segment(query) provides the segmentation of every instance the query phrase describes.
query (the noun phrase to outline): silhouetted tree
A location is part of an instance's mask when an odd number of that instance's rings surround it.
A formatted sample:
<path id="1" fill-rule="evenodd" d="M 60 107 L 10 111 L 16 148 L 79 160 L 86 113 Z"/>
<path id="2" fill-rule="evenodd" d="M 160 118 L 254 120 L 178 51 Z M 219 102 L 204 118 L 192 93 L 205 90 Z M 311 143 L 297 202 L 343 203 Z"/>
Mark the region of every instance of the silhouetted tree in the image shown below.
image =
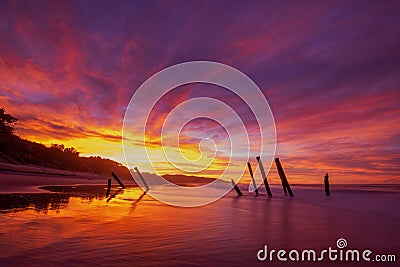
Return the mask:
<path id="1" fill-rule="evenodd" d="M 9 114 L 5 113 L 5 109 L 4 108 L 0 108 L 0 134 L 5 135 L 11 135 L 13 134 L 14 126 L 12 126 L 16 123 L 18 119 L 14 117 Z"/>
<path id="2" fill-rule="evenodd" d="M 64 146 L 62 143 L 61 145 L 57 144 L 51 144 L 50 148 L 52 149 L 59 150 L 63 152 L 64 152 Z"/>
<path id="3" fill-rule="evenodd" d="M 53 168 L 77 171 L 89 172 L 99 174 L 110 175 L 111 171 L 115 172 L 119 177 L 131 179 L 130 174 L 128 169 L 117 162 L 99 157 L 80 157 L 78 152 L 74 147 L 67 148 L 62 144 L 53 144 L 49 147 L 38 143 L 23 139 L 15 135 L 14 134 L 14 125 L 17 120 L 18 119 L 5 112 L 4 108 L 0 108 L 0 159 L 16 164 L 31 164 Z"/>
<path id="4" fill-rule="evenodd" d="M 79 156 L 79 153 L 75 148 L 71 147 L 70 148 L 66 148 L 64 149 L 64 153 L 65 153 L 75 156 Z"/>

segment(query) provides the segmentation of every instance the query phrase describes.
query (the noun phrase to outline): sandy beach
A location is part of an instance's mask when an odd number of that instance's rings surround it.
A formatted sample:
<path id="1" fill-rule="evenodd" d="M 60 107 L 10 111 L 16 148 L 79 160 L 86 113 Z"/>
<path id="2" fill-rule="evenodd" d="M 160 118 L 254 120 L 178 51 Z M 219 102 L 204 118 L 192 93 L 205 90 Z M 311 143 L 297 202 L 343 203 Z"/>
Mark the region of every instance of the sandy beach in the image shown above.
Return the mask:
<path id="1" fill-rule="evenodd" d="M 99 176 L 73 175 L 40 174 L 34 173 L 13 172 L 7 171 L 0 171 L 0 194 L 9 193 L 25 193 L 44 192 L 38 187 L 49 185 L 63 185 L 86 184 L 98 184 L 102 183 L 106 184 L 107 178 Z"/>
<path id="2" fill-rule="evenodd" d="M 336 266 L 396 266 L 396 263 L 342 262 L 325 260 L 317 263 L 299 262 L 259 261 L 256 253 L 266 245 L 271 249 L 310 249 L 321 250 L 330 246 L 336 248 L 336 242 L 340 237 L 346 240 L 349 248 L 362 250 L 369 249 L 375 254 L 395 254 L 398 260 L 400 243 L 397 237 L 400 225 L 400 214 L 397 207 L 400 199 L 400 186 L 354 185 L 332 185 L 332 197 L 325 197 L 322 186 L 292 186 L 296 197 L 292 198 L 284 195 L 280 186 L 272 185 L 274 196 L 268 199 L 262 188 L 258 197 L 249 192 L 242 197 L 237 197 L 234 191 L 214 203 L 199 208 L 179 208 L 165 205 L 142 193 L 138 187 L 129 187 L 122 191 L 114 187 L 110 198 L 105 198 L 105 184 L 95 185 L 99 180 L 7 174 L 1 173 L 1 181 L 8 180 L 8 187 L 2 187 L 2 203 L 0 217 L 0 266 L 201 266 L 297 266 L 301 265 Z M 9 194 L 13 190 L 17 192 L 19 188 L 34 188 L 42 193 Z M 60 186 L 39 187 L 56 183 Z M 244 193 L 247 186 L 240 185 Z M 17 200 L 26 199 L 17 204 Z"/>
<path id="3" fill-rule="evenodd" d="M 150 1 L 61 1 L 3 0 L 0 5 L 0 267 L 103 267 L 242 267 L 263 266 L 302 267 L 400 266 L 400 0 L 374 1 Z"/>

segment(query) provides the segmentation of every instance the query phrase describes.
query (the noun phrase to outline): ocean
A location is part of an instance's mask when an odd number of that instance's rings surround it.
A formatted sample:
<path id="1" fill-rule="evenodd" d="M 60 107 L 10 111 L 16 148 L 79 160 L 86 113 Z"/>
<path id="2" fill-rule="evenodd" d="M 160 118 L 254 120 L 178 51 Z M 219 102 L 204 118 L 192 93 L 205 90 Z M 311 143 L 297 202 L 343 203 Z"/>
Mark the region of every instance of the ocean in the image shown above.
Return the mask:
<path id="1" fill-rule="evenodd" d="M 78 185 L 74 186 L 51 186 L 37 193 L 0 194 L 0 266 L 304 266 L 398 266 L 399 259 L 400 237 L 400 185 L 331 185 L 331 197 L 326 197 L 322 185 L 292 185 L 295 197 L 286 196 L 280 185 L 271 185 L 273 197 L 269 199 L 262 187 L 258 196 L 250 192 L 238 198 L 234 190 L 216 202 L 197 208 L 182 208 L 165 205 L 145 194 L 137 187 L 129 187 L 123 190 L 112 189 L 110 198 L 106 198 L 104 185 Z M 346 254 L 349 249 L 361 251 L 370 250 L 369 262 L 362 259 L 358 261 L 340 260 L 340 253 Z M 337 250 L 337 258 L 334 262 L 326 255 L 320 260 L 321 251 L 330 247 Z M 302 260 L 301 255 L 303 250 L 315 250 L 317 260 Z M 397 262 L 378 263 L 376 255 L 385 257 L 385 261 L 393 254 Z M 268 253 L 275 249 L 275 254 L 261 261 L 265 255 L 265 246 Z M 286 251 L 285 257 L 277 258 L 278 250 Z M 341 250 L 338 246 L 339 240 L 347 242 Z M 247 186 L 239 185 L 244 193 Z M 298 251 L 300 256 L 296 257 L 294 250 Z"/>

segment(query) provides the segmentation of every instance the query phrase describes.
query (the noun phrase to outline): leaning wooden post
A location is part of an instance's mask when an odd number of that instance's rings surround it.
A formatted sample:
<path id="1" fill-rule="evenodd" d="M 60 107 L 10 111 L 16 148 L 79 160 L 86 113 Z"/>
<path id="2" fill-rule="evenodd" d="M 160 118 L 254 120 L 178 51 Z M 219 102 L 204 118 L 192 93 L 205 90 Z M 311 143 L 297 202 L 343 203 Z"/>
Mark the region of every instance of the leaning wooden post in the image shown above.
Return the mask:
<path id="1" fill-rule="evenodd" d="M 149 187 L 141 173 L 137 167 L 134 168 L 138 175 L 141 180 L 146 188 L 145 192 L 147 192 L 149 189 Z"/>
<path id="2" fill-rule="evenodd" d="M 279 174 L 280 175 L 284 185 L 286 188 L 290 196 L 293 197 L 294 195 L 291 189 L 284 172 L 281 164 L 279 160 L 279 158 L 275 158 L 275 161 Z"/>
<path id="3" fill-rule="evenodd" d="M 285 195 L 287 195 L 287 192 L 286 185 L 282 176 L 280 172 L 278 170 L 278 172 L 281 182 L 283 189 Z"/>
<path id="4" fill-rule="evenodd" d="M 114 172 L 111 172 L 111 173 L 113 177 L 119 184 L 122 188 L 125 188 L 125 186 L 117 176 Z"/>
<path id="5" fill-rule="evenodd" d="M 111 182 L 112 182 L 111 178 L 109 179 L 108 180 L 108 185 L 106 195 L 106 197 L 108 197 L 110 193 L 111 187 Z"/>
<path id="6" fill-rule="evenodd" d="M 250 175 L 253 183 L 253 187 L 254 185 L 256 195 L 258 195 L 258 191 L 256 183 L 254 178 L 253 173 L 250 162 L 247 162 L 247 164 L 249 169 Z"/>
<path id="7" fill-rule="evenodd" d="M 286 184 L 282 175 L 277 165 L 278 172 L 281 182 L 283 190 L 285 195 L 287 195 L 287 193 Z M 276 163 L 276 158 L 275 161 Z M 279 159 L 278 160 L 279 162 Z"/>
<path id="8" fill-rule="evenodd" d="M 261 161 L 260 156 L 257 156 L 256 158 L 258 162 L 259 166 L 264 182 L 265 187 L 268 195 L 270 197 L 272 197 L 272 193 L 269 186 L 267 179 L 266 174 Z"/>
<path id="9" fill-rule="evenodd" d="M 236 185 L 233 179 L 231 179 L 232 184 L 234 188 L 238 195 L 239 196 L 243 196 L 243 195 L 239 188 L 238 189 L 237 183 Z"/>
<path id="10" fill-rule="evenodd" d="M 329 179 L 328 173 L 327 172 L 324 178 L 325 190 L 326 196 L 330 196 L 330 191 L 329 182 L 328 178 Z"/>

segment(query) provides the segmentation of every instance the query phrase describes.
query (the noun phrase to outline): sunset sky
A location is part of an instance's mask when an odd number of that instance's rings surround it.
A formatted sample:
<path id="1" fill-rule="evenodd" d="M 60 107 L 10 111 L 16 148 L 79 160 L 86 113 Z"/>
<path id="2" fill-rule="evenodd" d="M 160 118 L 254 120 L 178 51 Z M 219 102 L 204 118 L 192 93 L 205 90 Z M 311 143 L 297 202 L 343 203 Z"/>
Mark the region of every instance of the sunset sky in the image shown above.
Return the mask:
<path id="1" fill-rule="evenodd" d="M 153 74 L 169 66 L 187 61 L 202 60 L 216 61 L 235 67 L 248 75 L 262 90 L 270 105 L 275 119 L 277 135 L 277 155 L 280 159 L 291 183 L 320 183 L 327 171 L 334 183 L 357 183 L 361 182 L 382 183 L 400 182 L 400 1 L 262 1 L 249 4 L 244 1 L 69 1 L 58 2 L 26 1 L 0 1 L 0 106 L 19 119 L 15 132 L 21 137 L 48 145 L 54 143 L 75 147 L 83 156 L 98 155 L 124 163 L 121 141 L 122 124 L 125 110 L 135 90 Z M 159 128 L 171 109 L 186 100 L 201 96 L 213 97 L 227 103 L 243 118 L 245 125 L 251 127 L 252 118 L 248 108 L 234 95 L 219 87 L 203 84 L 195 84 L 179 87 L 163 98 L 157 105 L 149 121 L 149 139 L 154 140 L 153 147 L 159 147 Z M 181 137 L 183 152 L 196 159 L 199 140 L 210 136 L 223 145 L 227 132 L 217 124 L 205 119 L 197 119 L 186 126 Z M 212 168 L 197 175 L 216 176 L 228 163 L 220 156 Z M 271 182 L 278 182 L 278 177 L 274 167 L 269 174 Z M 162 166 L 163 173 L 181 173 L 172 167 Z M 235 162 L 238 166 L 246 163 Z"/>

